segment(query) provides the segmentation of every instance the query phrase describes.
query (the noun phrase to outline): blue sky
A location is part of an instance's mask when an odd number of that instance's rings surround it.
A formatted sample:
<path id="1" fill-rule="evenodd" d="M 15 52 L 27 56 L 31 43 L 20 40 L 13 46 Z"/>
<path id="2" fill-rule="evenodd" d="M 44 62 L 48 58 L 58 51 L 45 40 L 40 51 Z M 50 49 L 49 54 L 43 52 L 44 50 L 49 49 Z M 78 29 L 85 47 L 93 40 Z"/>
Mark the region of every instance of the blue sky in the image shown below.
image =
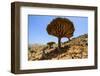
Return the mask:
<path id="1" fill-rule="evenodd" d="M 29 15 L 28 18 L 28 43 L 31 44 L 46 44 L 48 42 L 52 41 L 57 43 L 58 42 L 58 38 L 54 36 L 49 35 L 46 30 L 47 25 L 55 18 L 57 18 L 57 16 L 51 16 L 37 15 Z M 72 37 L 78 37 L 76 36 L 82 35 L 88 33 L 88 17 L 84 17 L 74 16 L 66 16 L 62 17 L 61 15 L 62 18 L 66 18 L 70 19 L 73 23 L 75 28 L 74 36 Z M 67 38 L 62 38 L 62 40 L 60 41 L 64 42 L 68 40 Z"/>

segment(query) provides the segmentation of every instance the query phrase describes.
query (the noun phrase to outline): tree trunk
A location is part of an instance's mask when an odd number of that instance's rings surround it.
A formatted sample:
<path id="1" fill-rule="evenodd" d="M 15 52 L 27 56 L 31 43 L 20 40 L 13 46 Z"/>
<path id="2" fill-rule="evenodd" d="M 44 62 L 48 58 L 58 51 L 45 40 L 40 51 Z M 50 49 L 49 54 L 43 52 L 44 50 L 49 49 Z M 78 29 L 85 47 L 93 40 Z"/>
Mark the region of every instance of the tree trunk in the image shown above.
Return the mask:
<path id="1" fill-rule="evenodd" d="M 68 38 L 68 41 L 70 41 L 70 38 Z"/>
<path id="2" fill-rule="evenodd" d="M 61 46 L 61 38 L 58 38 L 58 47 L 60 50 Z"/>

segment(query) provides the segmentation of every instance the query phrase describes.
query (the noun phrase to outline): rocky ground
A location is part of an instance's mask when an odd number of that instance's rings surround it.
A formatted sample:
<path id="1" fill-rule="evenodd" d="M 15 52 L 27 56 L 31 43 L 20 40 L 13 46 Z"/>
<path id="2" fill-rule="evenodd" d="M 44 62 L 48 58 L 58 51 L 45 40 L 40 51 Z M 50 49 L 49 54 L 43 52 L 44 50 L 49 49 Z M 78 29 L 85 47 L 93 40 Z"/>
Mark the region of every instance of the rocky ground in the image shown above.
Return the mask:
<path id="1" fill-rule="evenodd" d="M 62 43 L 61 47 L 62 45 L 61 49 L 58 49 L 57 44 L 54 44 L 53 47 L 49 48 L 51 47 L 48 47 L 48 45 L 31 45 L 33 46 L 29 47 L 28 54 L 28 59 L 29 61 L 38 60 L 55 60 L 70 59 L 83 59 L 88 57 L 88 36 L 89 35 L 85 34 L 78 37 L 74 38 L 73 38 L 69 41 Z"/>

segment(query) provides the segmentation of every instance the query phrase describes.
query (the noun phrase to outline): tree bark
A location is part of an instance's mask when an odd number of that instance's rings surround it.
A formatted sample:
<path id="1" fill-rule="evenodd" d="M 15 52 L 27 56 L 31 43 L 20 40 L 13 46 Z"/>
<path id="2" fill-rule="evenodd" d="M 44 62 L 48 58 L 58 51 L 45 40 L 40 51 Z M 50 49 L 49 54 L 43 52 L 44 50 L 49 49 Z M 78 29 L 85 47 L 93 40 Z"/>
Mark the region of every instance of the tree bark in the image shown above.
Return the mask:
<path id="1" fill-rule="evenodd" d="M 58 47 L 60 50 L 61 46 L 61 38 L 58 38 Z"/>
<path id="2" fill-rule="evenodd" d="M 70 41 L 70 38 L 68 38 L 68 41 Z"/>

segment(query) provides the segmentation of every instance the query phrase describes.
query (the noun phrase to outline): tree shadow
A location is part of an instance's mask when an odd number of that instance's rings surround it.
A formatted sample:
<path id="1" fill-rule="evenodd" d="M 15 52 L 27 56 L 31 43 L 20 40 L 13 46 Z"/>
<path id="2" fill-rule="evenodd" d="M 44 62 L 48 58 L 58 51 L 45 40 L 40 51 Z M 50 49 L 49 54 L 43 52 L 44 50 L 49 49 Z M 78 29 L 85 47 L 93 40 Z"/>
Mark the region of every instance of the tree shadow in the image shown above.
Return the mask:
<path id="1" fill-rule="evenodd" d="M 67 52 L 69 50 L 70 46 L 63 46 L 65 47 L 61 47 L 60 49 L 58 48 L 54 48 L 56 49 L 51 50 L 51 52 L 44 54 L 43 54 L 41 59 L 39 60 L 52 60 L 50 59 L 55 58 L 61 54 Z M 49 48 L 49 50 L 50 50 L 50 49 Z"/>

